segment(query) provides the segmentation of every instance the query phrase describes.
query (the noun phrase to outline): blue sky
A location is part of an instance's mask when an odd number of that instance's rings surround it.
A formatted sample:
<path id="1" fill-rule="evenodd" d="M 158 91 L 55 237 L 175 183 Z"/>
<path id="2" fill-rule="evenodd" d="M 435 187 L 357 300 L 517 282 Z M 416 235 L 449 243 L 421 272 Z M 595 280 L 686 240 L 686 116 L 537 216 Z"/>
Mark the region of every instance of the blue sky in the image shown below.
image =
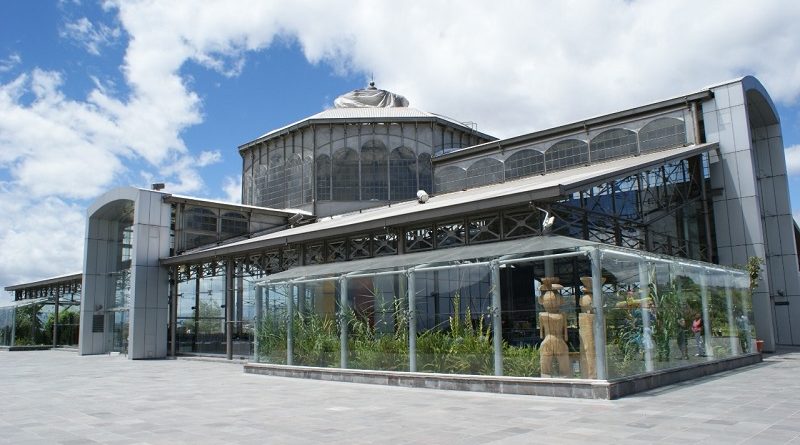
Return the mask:
<path id="1" fill-rule="evenodd" d="M 0 286 L 81 270 L 85 208 L 105 190 L 122 185 L 148 186 L 152 182 L 167 182 L 167 191 L 217 199 L 237 200 L 241 162 L 236 147 L 266 132 L 325 109 L 340 94 L 364 86 L 372 75 L 379 86 L 406 96 L 414 107 L 477 123 L 480 130 L 501 137 L 513 136 L 686 93 L 748 73 L 761 79 L 781 112 L 795 215 L 800 214 L 800 58 L 800 41 L 795 30 L 800 18 L 800 2 L 693 1 L 647 2 L 614 1 L 509 2 L 501 7 L 482 2 L 396 2 L 382 1 L 323 2 L 207 1 L 134 2 L 65 0 L 58 2 L 0 2 L 0 215 Z M 688 10 L 703 20 L 687 20 Z"/>

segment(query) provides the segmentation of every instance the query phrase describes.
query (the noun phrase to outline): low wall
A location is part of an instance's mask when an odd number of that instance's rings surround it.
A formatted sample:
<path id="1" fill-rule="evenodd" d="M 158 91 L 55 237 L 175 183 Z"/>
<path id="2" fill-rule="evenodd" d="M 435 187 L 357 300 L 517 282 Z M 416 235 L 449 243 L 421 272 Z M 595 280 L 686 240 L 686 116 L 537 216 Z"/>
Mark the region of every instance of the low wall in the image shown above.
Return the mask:
<path id="1" fill-rule="evenodd" d="M 51 346 L 41 345 L 34 345 L 32 346 L 0 346 L 0 350 L 15 351 L 31 351 L 48 350 L 53 348 Z"/>
<path id="2" fill-rule="evenodd" d="M 527 395 L 595 399 L 613 399 L 663 386 L 761 362 L 761 354 L 754 353 L 741 356 L 700 363 L 676 369 L 659 371 L 653 373 L 609 381 L 580 379 L 509 377 L 382 371 L 310 367 L 255 363 L 244 364 L 244 373 L 354 383 L 374 384 L 418 388 L 488 392 Z"/>

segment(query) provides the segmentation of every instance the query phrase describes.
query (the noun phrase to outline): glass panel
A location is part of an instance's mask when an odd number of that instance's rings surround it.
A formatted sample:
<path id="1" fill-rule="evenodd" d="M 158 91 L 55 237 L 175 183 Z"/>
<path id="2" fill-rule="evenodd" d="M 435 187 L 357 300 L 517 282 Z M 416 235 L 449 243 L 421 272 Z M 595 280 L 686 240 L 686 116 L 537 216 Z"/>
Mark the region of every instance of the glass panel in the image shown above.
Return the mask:
<path id="1" fill-rule="evenodd" d="M 336 151 L 333 156 L 332 163 L 332 176 L 333 200 L 340 201 L 355 201 L 359 200 L 359 158 L 358 154 L 355 150 L 347 148 L 343 148 Z"/>
<path id="2" fill-rule="evenodd" d="M 418 157 L 419 179 L 418 190 L 424 190 L 429 193 L 433 190 L 432 168 L 431 155 L 427 153 L 421 153 Z M 414 195 L 416 195 L 416 191 Z"/>
<path id="3" fill-rule="evenodd" d="M 466 170 L 460 167 L 454 166 L 448 166 L 436 171 L 434 179 L 436 193 L 443 193 L 461 190 L 466 187 L 465 179 L 466 177 Z"/>
<path id="4" fill-rule="evenodd" d="M 544 154 L 536 150 L 530 149 L 521 149 L 507 158 L 504 165 L 505 169 L 505 179 L 510 180 L 518 178 L 530 176 L 544 172 Z"/>
<path id="5" fill-rule="evenodd" d="M 273 149 L 270 153 L 269 165 L 267 171 L 266 206 L 274 208 L 286 208 L 286 203 L 287 192 L 286 183 L 286 175 L 283 151 L 282 149 Z"/>
<path id="6" fill-rule="evenodd" d="M 361 199 L 366 200 L 388 200 L 388 180 L 387 149 L 383 143 L 377 140 L 370 140 L 361 147 Z"/>
<path id="7" fill-rule="evenodd" d="M 493 158 L 484 158 L 475 162 L 467 169 L 466 176 L 466 188 L 472 188 L 502 182 L 504 173 L 503 163 Z"/>
<path id="8" fill-rule="evenodd" d="M 225 314 L 224 309 L 225 295 L 224 276 L 199 278 L 199 294 L 195 291 L 196 281 L 192 280 L 179 284 L 178 328 L 176 332 L 178 339 L 178 348 L 180 352 L 210 353 L 221 354 L 226 353 L 225 334 Z"/>
<path id="9" fill-rule="evenodd" d="M 255 361 L 276 364 L 287 364 L 287 338 L 288 316 L 287 308 L 288 294 L 288 286 L 270 286 L 266 288 L 254 288 L 254 302 L 256 333 Z"/>
<path id="10" fill-rule="evenodd" d="M 399 147 L 394 149 L 390 155 L 389 162 L 390 183 L 391 187 L 390 194 L 390 199 L 394 201 L 410 199 L 415 198 L 417 190 L 417 172 L 416 157 L 411 149 L 404 147 Z"/>
<path id="11" fill-rule="evenodd" d="M 31 345 L 47 345 L 52 343 L 52 330 L 48 331 L 45 330 L 45 323 L 52 309 L 52 305 L 47 305 L 43 303 L 35 303 L 15 308 L 13 312 L 15 327 L 14 332 L 15 334 L 14 345 L 18 346 Z"/>
<path id="12" fill-rule="evenodd" d="M 649 341 L 645 341 L 643 323 L 643 314 L 649 317 L 649 312 L 643 310 L 639 290 L 639 260 L 607 256 L 603 259 L 603 275 L 605 282 L 603 289 L 606 326 L 607 363 L 609 379 L 619 378 L 641 373 L 645 371 L 645 348 L 651 346 Z"/>
<path id="13" fill-rule="evenodd" d="M 15 314 L 15 309 L 12 307 L 7 307 L 5 308 L 0 308 L 0 346 L 10 346 Z"/>
<path id="14" fill-rule="evenodd" d="M 636 135 L 633 131 L 622 129 L 613 129 L 602 132 L 592 139 L 590 150 L 592 163 L 594 162 L 637 154 L 637 140 Z"/>
<path id="15" fill-rule="evenodd" d="M 656 150 L 662 148 L 680 146 L 686 144 L 686 131 L 685 124 L 682 120 L 674 118 L 658 118 L 643 126 L 639 132 L 640 147 L 642 152 L 647 152 Z"/>
<path id="16" fill-rule="evenodd" d="M 322 201 L 330 200 L 331 194 L 330 195 L 331 179 L 331 164 L 330 157 L 326 155 L 318 155 L 316 161 L 316 186 L 317 200 Z"/>
<path id="17" fill-rule="evenodd" d="M 345 316 L 348 323 L 348 368 L 399 371 L 407 371 L 409 362 L 408 351 L 408 316 L 406 306 L 405 275 L 382 275 L 370 277 L 355 278 L 348 280 L 348 306 Z"/>
<path id="18" fill-rule="evenodd" d="M 589 149 L 587 144 L 582 141 L 574 139 L 559 141 L 553 145 L 544 153 L 545 165 L 545 170 L 548 172 L 567 168 L 578 165 L 586 165 L 589 161 Z"/>
<path id="19" fill-rule="evenodd" d="M 299 153 L 295 153 L 291 157 L 287 164 L 286 169 L 287 204 L 288 208 L 295 208 L 303 204 L 303 158 Z"/>
<path id="20" fill-rule="evenodd" d="M 418 337 L 416 341 L 418 370 L 422 372 L 493 375 L 494 369 L 491 324 L 489 309 L 491 305 L 489 270 L 487 266 L 476 266 L 434 271 L 421 271 L 416 274 L 416 293 L 415 300 Z"/>
<path id="21" fill-rule="evenodd" d="M 319 282 L 294 285 L 294 297 L 296 302 L 292 316 L 292 330 L 293 336 L 292 351 L 293 365 L 324 367 L 340 367 L 340 337 L 339 322 L 337 314 L 337 305 L 339 289 L 338 282 L 333 280 Z"/>
<path id="22" fill-rule="evenodd" d="M 110 351 L 119 352 L 126 355 L 128 351 L 129 325 L 129 314 L 128 310 L 121 310 L 108 313 L 111 317 L 112 327 L 111 344 Z"/>

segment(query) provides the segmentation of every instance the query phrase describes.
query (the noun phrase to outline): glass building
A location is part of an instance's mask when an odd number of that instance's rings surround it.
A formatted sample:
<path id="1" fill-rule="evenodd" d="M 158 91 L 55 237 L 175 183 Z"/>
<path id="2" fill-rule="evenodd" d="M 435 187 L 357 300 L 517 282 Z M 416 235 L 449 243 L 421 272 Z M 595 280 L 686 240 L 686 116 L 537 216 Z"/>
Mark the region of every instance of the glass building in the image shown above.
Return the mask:
<path id="1" fill-rule="evenodd" d="M 757 361 L 756 339 L 769 351 L 779 344 L 800 345 L 799 267 L 778 114 L 767 92 L 755 78 L 746 77 L 688 94 L 595 118 L 501 140 L 477 131 L 477 126 L 409 107 L 406 98 L 371 86 L 339 97 L 336 107 L 267 133 L 238 147 L 243 160 L 241 204 L 225 203 L 132 188 L 113 189 L 89 208 L 86 255 L 82 280 L 80 351 L 86 355 L 120 350 L 132 358 L 156 358 L 180 354 L 206 354 L 252 359 L 249 371 L 355 380 L 404 382 L 411 385 L 529 392 L 529 382 L 569 382 L 571 395 L 609 397 L 695 375 L 690 370 L 717 371 Z M 758 281 L 734 266 L 758 262 L 764 262 Z M 616 388 L 597 395 L 598 380 Z M 9 324 L 0 311 L 0 328 Z"/>

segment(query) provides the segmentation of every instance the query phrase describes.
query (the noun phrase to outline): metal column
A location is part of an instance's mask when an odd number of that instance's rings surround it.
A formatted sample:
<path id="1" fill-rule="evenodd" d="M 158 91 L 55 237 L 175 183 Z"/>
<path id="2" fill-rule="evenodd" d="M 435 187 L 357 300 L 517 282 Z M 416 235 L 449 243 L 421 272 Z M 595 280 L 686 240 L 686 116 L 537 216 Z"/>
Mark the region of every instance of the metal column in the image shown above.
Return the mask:
<path id="1" fill-rule="evenodd" d="M 287 365 L 293 365 L 293 334 L 294 312 L 294 287 L 292 284 L 288 284 L 286 290 L 287 323 L 287 360 L 286 358 Z"/>
<path id="2" fill-rule="evenodd" d="M 726 281 L 725 290 L 726 303 L 729 333 L 731 355 L 737 355 L 737 351 L 739 331 L 735 322 L 733 312 L 733 303 L 732 290 L 729 282 Z"/>
<path id="3" fill-rule="evenodd" d="M 347 318 L 346 318 L 348 306 L 348 300 L 347 277 L 343 276 L 339 278 L 340 286 L 340 300 L 339 304 L 340 308 L 339 316 L 340 328 L 340 367 L 344 369 L 348 368 L 348 335 Z"/>
<path id="4" fill-rule="evenodd" d="M 705 353 L 707 357 L 713 357 L 713 350 L 711 343 L 712 336 L 711 335 L 710 317 L 708 303 L 708 293 L 706 275 L 706 271 L 701 269 L 700 274 L 701 300 L 702 308 L 702 313 L 703 329 Z"/>
<path id="5" fill-rule="evenodd" d="M 174 266 L 171 270 L 170 287 L 170 294 L 171 298 L 169 324 L 170 322 L 170 356 L 176 357 L 177 349 L 177 309 L 179 304 L 178 285 L 178 267 Z"/>
<path id="6" fill-rule="evenodd" d="M 653 351 L 652 329 L 650 323 L 650 311 L 649 286 L 650 284 L 648 270 L 648 263 L 641 259 L 638 264 L 639 268 L 639 286 L 640 308 L 642 323 L 642 333 L 645 362 L 646 371 L 650 372 L 654 371 L 654 366 L 652 353 Z"/>
<path id="7" fill-rule="evenodd" d="M 233 307 L 234 303 L 233 298 L 234 287 L 233 278 L 233 269 L 234 267 L 233 260 L 226 260 L 225 279 L 225 324 L 226 346 L 226 351 L 227 359 L 232 361 L 233 355 Z"/>
<path id="8" fill-rule="evenodd" d="M 55 291 L 54 302 L 54 319 L 52 335 L 53 336 L 52 343 L 54 349 L 58 346 L 58 323 L 59 319 L 60 297 L 60 289 L 57 288 Z"/>
<path id="9" fill-rule="evenodd" d="M 264 287 L 256 285 L 255 288 L 255 322 L 253 338 L 254 342 L 254 361 L 259 362 L 259 344 L 258 342 L 259 334 L 263 321 L 263 297 Z"/>
<path id="10" fill-rule="evenodd" d="M 408 308 L 408 337 L 409 359 L 409 372 L 416 372 L 417 368 L 416 357 L 416 343 L 417 333 L 415 309 L 415 296 L 416 292 L 415 287 L 415 272 L 413 268 L 407 271 L 407 286 Z"/>
<path id="11" fill-rule="evenodd" d="M 602 276 L 601 253 L 599 248 L 594 248 L 591 252 L 591 265 L 592 287 L 593 291 L 592 300 L 595 318 L 594 317 L 593 331 L 595 343 L 595 354 L 597 379 L 603 380 L 607 379 L 606 342 L 604 302 L 604 296 L 602 288 Z"/>
<path id="12" fill-rule="evenodd" d="M 491 309 L 492 321 L 494 362 L 494 374 L 497 376 L 503 376 L 502 339 L 502 323 L 501 294 L 500 285 L 499 262 L 496 260 L 492 260 L 489 265 L 490 271 L 490 281 L 492 304 L 492 311 Z"/>

